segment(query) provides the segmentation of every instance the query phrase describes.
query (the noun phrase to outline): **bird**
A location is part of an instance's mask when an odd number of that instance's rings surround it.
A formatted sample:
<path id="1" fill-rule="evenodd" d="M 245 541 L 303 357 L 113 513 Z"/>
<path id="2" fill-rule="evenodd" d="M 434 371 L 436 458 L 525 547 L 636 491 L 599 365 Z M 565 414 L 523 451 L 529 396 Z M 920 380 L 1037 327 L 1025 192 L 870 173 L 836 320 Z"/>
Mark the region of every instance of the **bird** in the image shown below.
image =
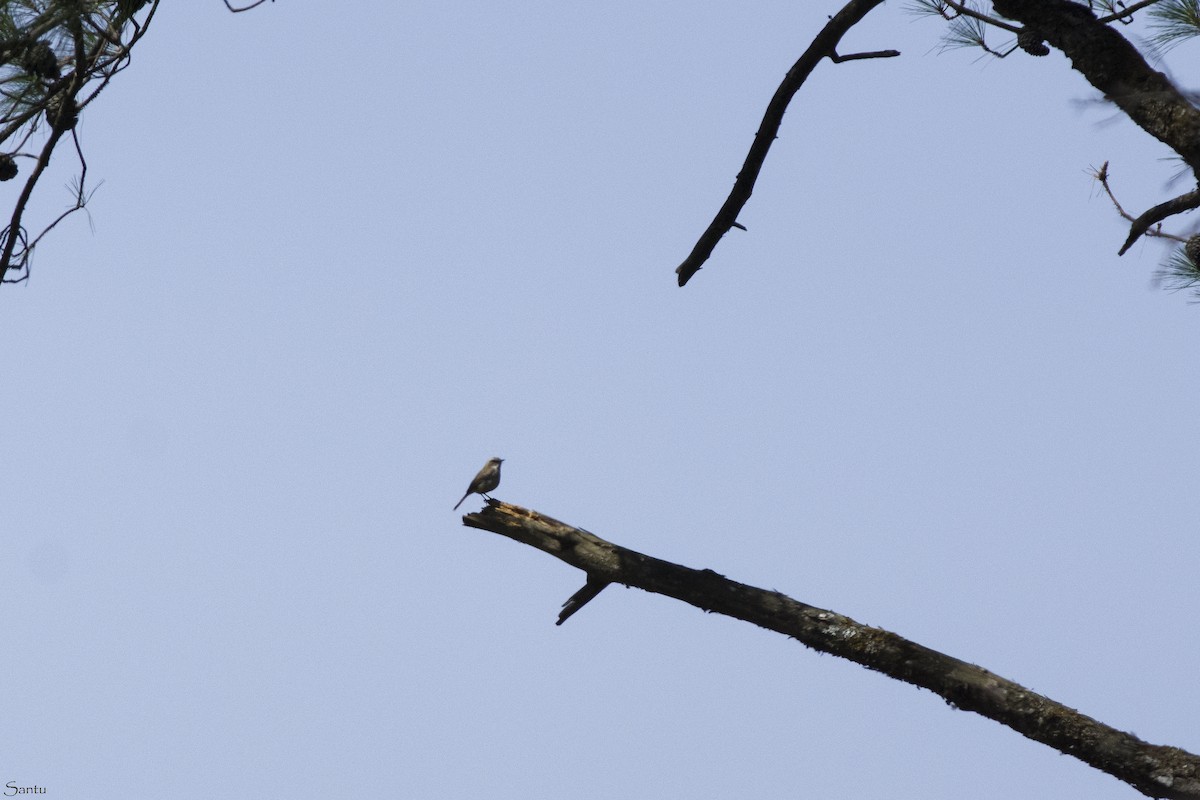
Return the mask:
<path id="1" fill-rule="evenodd" d="M 471 482 L 466 492 L 452 510 L 456 510 L 469 495 L 477 493 L 490 500 L 488 493 L 496 489 L 500 481 L 500 466 L 504 459 L 493 457 L 488 461 Z"/>

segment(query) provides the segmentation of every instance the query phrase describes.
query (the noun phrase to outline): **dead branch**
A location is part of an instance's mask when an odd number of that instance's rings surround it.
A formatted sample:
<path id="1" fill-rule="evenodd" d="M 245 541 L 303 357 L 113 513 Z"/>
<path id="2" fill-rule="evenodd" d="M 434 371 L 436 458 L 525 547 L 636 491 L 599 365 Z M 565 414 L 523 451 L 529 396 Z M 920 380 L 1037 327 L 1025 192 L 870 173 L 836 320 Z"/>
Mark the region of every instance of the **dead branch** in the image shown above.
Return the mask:
<path id="1" fill-rule="evenodd" d="M 1122 732 L 979 667 L 935 651 L 880 628 L 866 626 L 840 614 L 801 603 L 782 594 L 734 582 L 710 570 L 696 570 L 623 548 L 580 528 L 573 527 L 532 510 L 490 499 L 482 511 L 464 516 L 464 525 L 499 534 L 548 553 L 587 574 L 587 584 L 566 603 L 560 623 L 611 582 L 678 599 L 705 611 L 727 615 L 791 637 L 820 652 L 842 657 L 895 679 L 933 691 L 953 707 L 983 715 L 1123 781 L 1149 797 L 1200 800 L 1200 757 L 1180 749 L 1146 743 L 1130 733 Z"/>
<path id="2" fill-rule="evenodd" d="M 1179 208 L 1157 219 L 1149 218 L 1155 211 L 1163 205 L 1157 206 L 1136 219 L 1126 211 L 1117 198 L 1109 182 L 1109 162 L 1105 161 L 1100 169 L 1091 171 L 1092 177 L 1099 183 L 1121 217 L 1132 223 L 1132 230 L 1119 254 L 1123 254 L 1141 235 L 1170 239 L 1182 243 L 1187 242 L 1186 238 L 1162 231 L 1161 224 L 1156 224 L 1163 218 L 1187 209 Z M 1193 192 L 1169 202 L 1174 203 L 1193 196 L 1197 194 Z M 1194 198 L 1199 202 L 1200 198 Z"/>
<path id="3" fill-rule="evenodd" d="M 737 222 L 738 215 L 749 199 L 771 145 L 776 138 L 785 112 L 792 99 L 819 62 L 826 57 L 834 54 L 841 37 L 884 0 L 850 0 L 826 25 L 788 72 L 769 103 L 758 131 L 729 196 L 687 257 L 677 268 L 678 284 L 682 287 L 706 262 L 722 237 L 733 227 L 741 227 Z"/>
<path id="4" fill-rule="evenodd" d="M 835 63 L 841 63 L 850 61 L 877 58 L 886 58 L 897 57 L 901 55 L 899 51 L 895 50 L 882 50 L 857 53 L 845 55 L 841 55 L 834 51 L 829 54 L 830 60 Z"/>
<path id="5" fill-rule="evenodd" d="M 1144 212 L 1137 218 L 1132 221 L 1130 233 L 1117 254 L 1122 256 L 1143 234 L 1147 234 L 1153 226 L 1169 217 L 1200 207 L 1200 188 L 1199 188 L 1159 204 Z M 1183 241 L 1182 237 L 1170 237 Z"/>

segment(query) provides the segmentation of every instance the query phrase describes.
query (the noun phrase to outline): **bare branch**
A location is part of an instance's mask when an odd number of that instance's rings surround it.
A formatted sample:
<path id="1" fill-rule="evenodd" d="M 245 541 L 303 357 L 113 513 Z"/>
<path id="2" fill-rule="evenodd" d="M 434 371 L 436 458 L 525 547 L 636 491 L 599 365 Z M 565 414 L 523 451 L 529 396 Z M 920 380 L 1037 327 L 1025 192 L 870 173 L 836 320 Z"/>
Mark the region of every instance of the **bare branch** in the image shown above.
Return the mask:
<path id="1" fill-rule="evenodd" d="M 1120 216 L 1138 227 L 1140 218 L 1136 219 L 1126 211 L 1116 197 L 1109 183 L 1109 162 L 1105 162 L 1100 169 L 1091 172 L 1093 178 L 1099 182 Z M 1143 228 L 1135 234 L 1131 232 L 1127 245 L 1132 244 L 1140 235 L 1170 239 L 1182 243 L 1188 241 L 1184 238 L 1162 231 L 1160 224 L 1152 230 L 1148 229 L 1155 224 L 1156 220 L 1148 222 L 1146 228 Z M 1120 251 L 1123 255 L 1125 247 Z"/>
<path id="2" fill-rule="evenodd" d="M 856 60 L 878 58 L 886 58 L 897 57 L 902 54 L 896 50 L 883 50 L 851 54 L 843 56 L 834 51 L 829 54 L 829 59 L 835 63 L 839 63 Z"/>
<path id="3" fill-rule="evenodd" d="M 1130 232 L 1126 240 L 1117 254 L 1122 256 L 1143 234 L 1147 234 L 1151 227 L 1171 216 L 1200 207 L 1200 187 L 1177 197 L 1155 206 L 1133 220 Z"/>
<path id="4" fill-rule="evenodd" d="M 979 667 L 928 648 L 882 629 L 868 626 L 835 612 L 810 606 L 778 593 L 735 582 L 710 570 L 696 570 L 629 550 L 532 510 L 490 499 L 482 511 L 464 516 L 464 525 L 496 533 L 541 550 L 587 573 L 589 583 L 568 602 L 559 623 L 609 583 L 616 583 L 671 597 L 706 611 L 730 616 L 791 637 L 816 650 L 844 658 L 898 680 L 935 692 L 953 707 L 983 715 L 1123 781 L 1149 797 L 1200 800 L 1200 757 L 1177 748 L 1149 744 Z M 576 598 L 587 598 L 570 609 Z"/>
<path id="5" fill-rule="evenodd" d="M 90 191 L 86 190 L 87 165 L 76 130 L 71 131 L 76 154 L 80 164 L 80 172 L 76 180 L 75 201 L 73 205 L 62 212 L 41 231 L 36 237 L 25 246 L 25 250 L 32 251 L 40 241 L 56 227 L 62 221 L 76 212 L 85 209 L 87 205 L 98 186 Z M 26 277 L 29 272 L 26 268 Z"/>
<path id="6" fill-rule="evenodd" d="M 785 112 L 793 97 L 819 62 L 834 53 L 840 40 L 848 30 L 860 21 L 884 0 L 850 0 L 817 35 L 804 53 L 788 72 L 769 103 L 753 143 L 728 197 L 689 255 L 676 269 L 679 286 L 684 286 L 709 258 L 718 242 L 737 222 L 738 215 L 749 199 L 772 143 L 776 139 Z"/>
<path id="7" fill-rule="evenodd" d="M 605 588 L 610 585 L 610 581 L 589 577 L 584 586 L 564 602 L 558 618 L 555 624 L 560 626 L 587 603 L 594 598 Z"/>

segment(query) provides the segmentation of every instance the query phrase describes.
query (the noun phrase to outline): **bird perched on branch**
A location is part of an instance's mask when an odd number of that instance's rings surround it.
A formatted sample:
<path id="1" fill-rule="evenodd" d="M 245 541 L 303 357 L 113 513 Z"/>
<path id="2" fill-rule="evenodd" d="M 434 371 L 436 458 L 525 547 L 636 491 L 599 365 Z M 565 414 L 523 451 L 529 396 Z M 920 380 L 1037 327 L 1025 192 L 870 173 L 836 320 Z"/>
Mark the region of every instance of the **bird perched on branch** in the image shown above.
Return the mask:
<path id="1" fill-rule="evenodd" d="M 456 510 L 469 495 L 477 493 L 490 500 L 488 493 L 496 489 L 500 481 L 500 466 L 504 459 L 494 457 L 488 461 L 471 482 L 466 492 L 452 510 Z"/>

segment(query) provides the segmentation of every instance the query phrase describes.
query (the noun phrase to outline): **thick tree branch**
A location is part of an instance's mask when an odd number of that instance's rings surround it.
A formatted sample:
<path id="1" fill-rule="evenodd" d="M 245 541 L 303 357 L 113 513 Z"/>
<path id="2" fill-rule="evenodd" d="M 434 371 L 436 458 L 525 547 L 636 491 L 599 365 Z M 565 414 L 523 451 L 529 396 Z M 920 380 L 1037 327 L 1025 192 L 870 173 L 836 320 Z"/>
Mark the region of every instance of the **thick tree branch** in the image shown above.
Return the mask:
<path id="1" fill-rule="evenodd" d="M 681 288 L 706 262 L 722 237 L 733 227 L 741 227 L 737 222 L 738 215 L 749 199 L 770 147 L 777 135 L 785 112 L 793 97 L 819 62 L 824 58 L 834 54 L 842 36 L 884 0 L 850 0 L 842 10 L 837 13 L 814 39 L 806 51 L 788 72 L 769 103 L 755 138 L 728 198 L 685 260 L 677 267 L 678 283 Z M 880 51 L 889 55 L 895 51 Z"/>
<path id="2" fill-rule="evenodd" d="M 847 659 L 907 683 L 931 690 L 953 707 L 981 714 L 1115 777 L 1150 797 L 1196 800 L 1200 797 L 1200 757 L 1180 749 L 1149 744 L 976 666 L 922 646 L 887 631 L 861 624 L 840 614 L 801 603 L 782 594 L 734 582 L 710 570 L 696 570 L 629 550 L 532 510 L 490 499 L 482 511 L 464 516 L 464 525 L 503 535 L 552 555 L 588 574 L 587 583 L 567 604 L 580 597 L 584 603 L 609 583 L 617 583 L 672 597 L 709 612 L 724 614 L 794 638 L 813 649 Z"/>
<path id="3" fill-rule="evenodd" d="M 1081 74 L 1140 127 L 1175 151 L 1193 171 L 1200 178 L 1200 111 L 1171 82 L 1164 74 L 1151 68 L 1136 48 L 1117 31 L 1105 24 L 1086 6 L 1067 0 L 992 0 L 996 13 L 1020 22 L 1050 45 L 1062 51 Z M 1131 244 L 1155 223 L 1174 213 L 1195 208 L 1193 192 L 1149 210 L 1135 222 L 1120 254 L 1126 252 Z"/>

